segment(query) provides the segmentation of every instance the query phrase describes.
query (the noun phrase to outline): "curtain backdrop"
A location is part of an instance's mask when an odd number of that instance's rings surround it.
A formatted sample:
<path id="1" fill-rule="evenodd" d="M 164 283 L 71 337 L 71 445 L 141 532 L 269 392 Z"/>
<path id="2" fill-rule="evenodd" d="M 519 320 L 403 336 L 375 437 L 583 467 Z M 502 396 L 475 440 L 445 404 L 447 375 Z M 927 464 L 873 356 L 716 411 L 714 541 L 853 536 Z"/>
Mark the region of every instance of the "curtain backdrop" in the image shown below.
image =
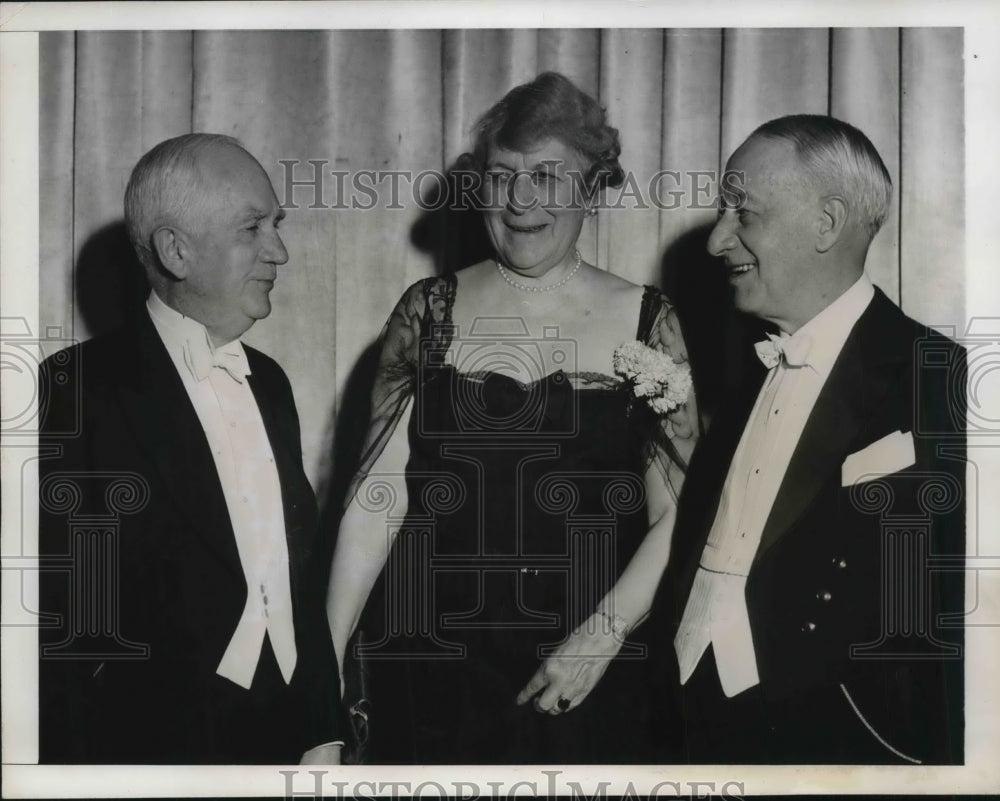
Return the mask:
<path id="1" fill-rule="evenodd" d="M 379 189 L 374 209 L 328 208 L 344 201 L 331 171 L 342 172 L 347 189 L 361 170 L 445 171 L 469 145 L 470 126 L 505 91 L 545 70 L 559 70 L 599 99 L 622 134 L 622 164 L 636 180 L 608 198 L 626 207 L 604 209 L 586 223 L 580 246 L 585 258 L 634 282 L 660 284 L 689 306 L 687 339 L 719 342 L 725 311 L 696 299 L 721 280 L 702 250 L 712 220 L 714 189 L 705 175 L 719 169 L 744 136 L 766 119 L 790 113 L 830 113 L 866 131 L 888 165 L 896 189 L 890 219 L 871 247 L 869 275 L 910 315 L 935 326 L 964 326 L 964 154 L 962 29 L 573 30 L 284 31 L 41 33 L 41 323 L 83 340 L 119 321 L 142 290 L 123 228 L 122 197 L 130 171 L 142 153 L 165 138 L 193 131 L 220 132 L 237 136 L 268 170 L 280 200 L 293 207 L 281 229 L 290 257 L 272 294 L 274 313 L 251 330 L 245 339 L 278 359 L 292 380 L 302 423 L 306 468 L 322 495 L 331 485 L 334 468 L 348 464 L 350 432 L 362 425 L 366 371 L 374 339 L 403 289 L 419 278 L 468 263 L 483 247 L 479 223 L 472 215 L 440 217 L 414 200 L 409 181 L 399 180 L 398 203 L 389 198 L 390 181 L 362 181 Z M 313 177 L 311 160 L 320 162 L 321 187 L 285 185 Z M 700 373 L 711 390 L 712 350 L 707 347 Z M 650 180 L 659 173 L 659 207 L 650 201 Z M 360 204 L 370 203 L 371 194 L 353 193 Z M 419 187 L 433 195 L 430 178 Z"/>

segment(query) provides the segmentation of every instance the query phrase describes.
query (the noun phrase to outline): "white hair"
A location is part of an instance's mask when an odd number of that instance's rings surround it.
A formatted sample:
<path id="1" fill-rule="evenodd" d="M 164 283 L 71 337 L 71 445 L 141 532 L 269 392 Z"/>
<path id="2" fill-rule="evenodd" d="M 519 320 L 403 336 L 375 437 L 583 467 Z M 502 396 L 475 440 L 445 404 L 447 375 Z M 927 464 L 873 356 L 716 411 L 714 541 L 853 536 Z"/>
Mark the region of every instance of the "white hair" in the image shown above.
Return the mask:
<path id="1" fill-rule="evenodd" d="M 876 149 L 864 133 L 847 123 L 832 117 L 819 115 L 792 115 L 765 122 L 751 136 L 760 136 L 792 142 L 803 166 L 821 186 L 834 188 L 842 193 L 856 219 L 867 230 L 870 240 L 878 233 L 889 213 L 892 194 L 891 177 Z"/>
<path id="2" fill-rule="evenodd" d="M 152 246 L 152 234 L 165 225 L 177 225 L 189 230 L 196 228 L 205 211 L 210 197 L 210 188 L 204 182 L 198 164 L 198 156 L 205 150 L 218 146 L 229 146 L 244 149 L 239 141 L 232 137 L 219 134 L 194 133 L 180 136 L 163 141 L 144 154 L 132 171 L 125 193 L 124 208 L 126 225 L 130 240 L 140 261 L 148 271 L 156 271 L 159 267 Z"/>

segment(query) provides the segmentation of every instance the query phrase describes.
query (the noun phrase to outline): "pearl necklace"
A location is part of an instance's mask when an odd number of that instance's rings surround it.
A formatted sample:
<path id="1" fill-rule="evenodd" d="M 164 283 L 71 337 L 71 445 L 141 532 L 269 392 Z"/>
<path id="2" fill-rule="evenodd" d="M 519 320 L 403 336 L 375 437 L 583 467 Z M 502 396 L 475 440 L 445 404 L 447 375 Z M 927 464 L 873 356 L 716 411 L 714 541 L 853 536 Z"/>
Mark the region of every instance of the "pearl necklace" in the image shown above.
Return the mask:
<path id="1" fill-rule="evenodd" d="M 574 267 L 559 281 L 551 285 L 539 286 L 529 286 L 515 281 L 510 275 L 508 271 L 497 258 L 495 262 L 499 272 L 504 281 L 513 287 L 521 291 L 535 293 L 552 291 L 566 284 L 576 273 L 581 266 L 582 258 L 578 250 L 574 252 L 576 259 Z"/>

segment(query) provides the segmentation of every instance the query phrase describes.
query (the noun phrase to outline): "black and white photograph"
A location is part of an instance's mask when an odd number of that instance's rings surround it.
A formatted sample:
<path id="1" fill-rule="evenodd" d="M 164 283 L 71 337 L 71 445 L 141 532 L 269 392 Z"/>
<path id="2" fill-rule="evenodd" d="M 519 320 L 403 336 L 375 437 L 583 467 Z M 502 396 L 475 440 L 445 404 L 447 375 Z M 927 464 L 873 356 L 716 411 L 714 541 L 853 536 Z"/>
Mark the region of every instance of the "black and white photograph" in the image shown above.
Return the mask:
<path id="1" fill-rule="evenodd" d="M 3 392 L 3 793 L 10 797 L 180 796 L 735 797 L 776 793 L 984 793 L 998 790 L 1000 546 L 993 488 L 1000 473 L 1000 299 L 992 275 L 1000 17 L 976 5 L 946 13 L 916 3 L 826 6 L 617 4 L 419 2 L 0 4 L 0 256 Z"/>

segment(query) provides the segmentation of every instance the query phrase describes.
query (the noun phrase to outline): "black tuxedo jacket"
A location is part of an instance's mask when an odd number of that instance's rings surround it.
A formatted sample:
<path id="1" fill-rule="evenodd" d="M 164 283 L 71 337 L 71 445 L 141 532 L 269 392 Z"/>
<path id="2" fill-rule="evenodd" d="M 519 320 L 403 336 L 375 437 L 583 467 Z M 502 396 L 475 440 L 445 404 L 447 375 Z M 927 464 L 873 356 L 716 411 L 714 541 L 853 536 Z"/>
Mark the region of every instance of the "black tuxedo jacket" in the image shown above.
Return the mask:
<path id="1" fill-rule="evenodd" d="M 43 429 L 40 441 L 40 551 L 41 555 L 40 752 L 42 762 L 209 763 L 222 759 L 213 717 L 220 703 L 220 683 L 245 693 L 215 673 L 244 608 L 247 589 L 223 492 L 207 440 L 177 371 L 149 318 L 144 315 L 137 327 L 75 346 L 46 360 L 41 371 Z M 274 756 L 273 762 L 297 761 L 303 750 L 342 737 L 338 673 L 325 615 L 325 566 L 317 564 L 317 507 L 302 465 L 299 425 L 291 388 L 280 366 L 248 346 L 249 379 L 275 458 L 283 500 L 298 660 L 290 686 L 301 724 L 282 734 L 289 751 Z"/>
<path id="2" fill-rule="evenodd" d="M 770 513 L 747 581 L 746 596 L 765 709 L 774 728 L 785 731 L 770 762 L 815 762 L 961 762 L 963 753 L 962 646 L 965 450 L 964 350 L 908 318 L 879 289 L 851 332 L 805 426 Z M 676 664 L 672 644 L 717 507 L 723 482 L 766 372 L 759 364 L 727 410 L 719 413 L 695 456 L 684 488 L 671 563 L 657 603 L 658 612 L 673 617 L 664 651 Z M 853 486 L 841 486 L 844 460 L 895 431 L 913 435 L 915 465 Z"/>

